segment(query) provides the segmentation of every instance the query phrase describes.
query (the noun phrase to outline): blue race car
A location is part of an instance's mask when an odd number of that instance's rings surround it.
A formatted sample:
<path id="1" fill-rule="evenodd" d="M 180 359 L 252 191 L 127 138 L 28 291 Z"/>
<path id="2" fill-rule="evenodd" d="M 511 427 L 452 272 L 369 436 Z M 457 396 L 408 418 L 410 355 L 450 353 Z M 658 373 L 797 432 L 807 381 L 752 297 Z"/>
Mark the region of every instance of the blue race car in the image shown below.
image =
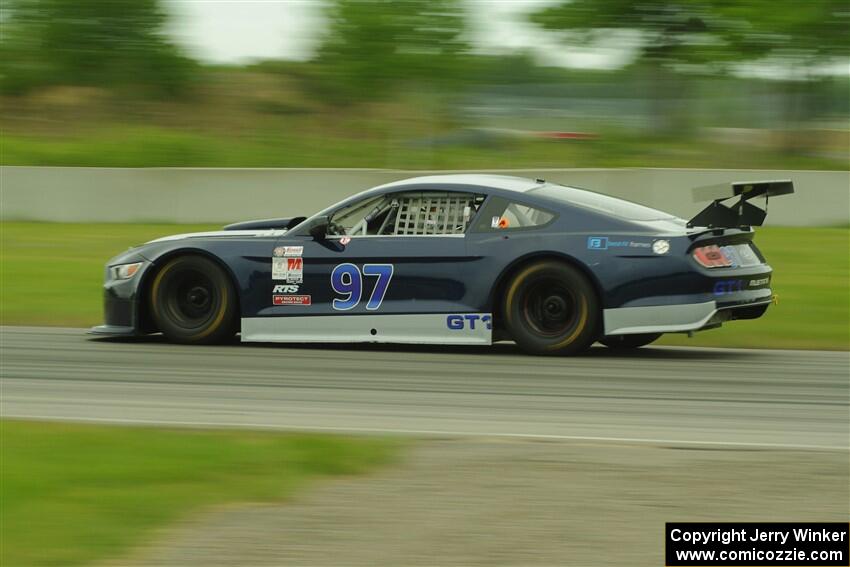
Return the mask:
<path id="1" fill-rule="evenodd" d="M 463 174 L 414 178 L 372 188 L 312 216 L 233 223 L 220 231 L 177 235 L 157 239 L 112 258 L 105 269 L 105 324 L 91 329 L 96 335 L 129 336 L 161 332 L 172 341 L 195 344 L 227 341 L 239 332 L 243 342 L 376 342 L 473 345 L 511 339 L 528 353 L 572 355 L 599 341 L 612 348 L 632 348 L 649 344 L 664 333 L 687 333 L 717 327 L 729 320 L 759 318 L 772 302 L 771 269 L 753 243 L 753 226 L 761 225 L 766 213 L 749 200 L 794 192 L 790 181 L 736 183 L 689 222 L 651 208 L 585 190 L 517 177 Z"/>

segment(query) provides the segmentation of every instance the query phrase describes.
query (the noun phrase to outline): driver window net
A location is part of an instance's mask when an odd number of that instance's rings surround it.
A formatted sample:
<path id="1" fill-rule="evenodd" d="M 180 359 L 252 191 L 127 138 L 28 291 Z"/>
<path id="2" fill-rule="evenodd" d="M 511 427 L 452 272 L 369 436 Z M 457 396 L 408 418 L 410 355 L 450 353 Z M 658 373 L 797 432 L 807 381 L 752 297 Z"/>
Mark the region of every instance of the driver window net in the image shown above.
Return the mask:
<path id="1" fill-rule="evenodd" d="M 475 196 L 468 194 L 451 194 L 435 195 L 421 194 L 419 195 L 406 195 L 398 197 L 398 211 L 393 234 L 400 235 L 460 234 L 464 233 L 475 211 Z"/>

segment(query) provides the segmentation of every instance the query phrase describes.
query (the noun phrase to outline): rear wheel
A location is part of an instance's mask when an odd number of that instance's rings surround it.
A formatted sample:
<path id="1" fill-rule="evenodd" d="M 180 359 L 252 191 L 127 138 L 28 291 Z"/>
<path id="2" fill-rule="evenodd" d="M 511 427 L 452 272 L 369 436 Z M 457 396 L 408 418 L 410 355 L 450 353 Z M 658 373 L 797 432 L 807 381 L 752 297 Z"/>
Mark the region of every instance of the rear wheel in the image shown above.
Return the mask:
<path id="1" fill-rule="evenodd" d="M 612 349 L 633 349 L 648 345 L 663 335 L 660 333 L 649 333 L 645 334 L 615 335 L 606 336 L 599 340 L 600 343 Z"/>
<path id="2" fill-rule="evenodd" d="M 151 286 L 150 303 L 154 321 L 165 336 L 176 342 L 191 344 L 206 344 L 222 342 L 232 337 L 237 329 L 237 299 L 230 280 L 222 268 L 212 260 L 199 256 L 179 256 L 167 262 L 156 275 Z"/>
<path id="3" fill-rule="evenodd" d="M 587 349 L 597 336 L 599 321 L 598 301 L 592 285 L 580 271 L 564 263 L 556 261 L 542 261 L 523 268 L 509 282 L 504 300 L 503 311 L 506 327 L 511 336 L 524 351 L 537 354 L 573 354 Z"/>

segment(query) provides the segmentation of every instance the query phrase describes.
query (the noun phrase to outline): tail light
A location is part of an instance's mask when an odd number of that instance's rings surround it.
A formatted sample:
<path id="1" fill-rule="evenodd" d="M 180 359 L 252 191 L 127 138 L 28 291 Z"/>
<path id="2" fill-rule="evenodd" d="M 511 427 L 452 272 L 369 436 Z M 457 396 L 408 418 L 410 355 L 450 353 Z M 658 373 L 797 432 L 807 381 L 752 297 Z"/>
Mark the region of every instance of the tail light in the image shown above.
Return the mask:
<path id="1" fill-rule="evenodd" d="M 732 262 L 718 245 L 710 245 L 696 248 L 693 253 L 693 256 L 698 263 L 704 267 L 708 268 L 723 267 L 728 267 L 732 266 Z"/>
<path id="2" fill-rule="evenodd" d="M 761 264 L 761 261 L 753 250 L 749 243 L 739 244 L 721 246 L 717 245 L 711 245 L 695 248 L 692 254 L 695 260 L 702 266 L 706 268 L 729 267 L 747 267 Z"/>

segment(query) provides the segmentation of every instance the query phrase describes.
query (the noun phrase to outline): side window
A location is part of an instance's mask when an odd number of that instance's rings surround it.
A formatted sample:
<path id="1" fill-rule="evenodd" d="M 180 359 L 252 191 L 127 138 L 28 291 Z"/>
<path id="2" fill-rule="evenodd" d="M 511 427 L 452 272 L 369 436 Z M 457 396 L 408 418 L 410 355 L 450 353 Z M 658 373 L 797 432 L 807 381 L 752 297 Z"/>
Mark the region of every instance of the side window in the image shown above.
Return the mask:
<path id="1" fill-rule="evenodd" d="M 374 232 L 368 232 L 369 225 L 373 223 L 374 218 L 381 215 L 381 211 L 384 211 L 384 217 L 387 209 L 387 196 L 383 195 L 364 199 L 342 208 L 334 212 L 331 219 L 339 235 L 357 235 L 374 234 Z"/>
<path id="2" fill-rule="evenodd" d="M 428 235 L 463 234 L 475 216 L 484 200 L 484 196 L 470 193 L 439 192 L 425 191 L 404 193 L 396 195 L 397 215 L 385 228 L 384 234 L 407 235 Z"/>
<path id="3" fill-rule="evenodd" d="M 543 226 L 551 222 L 555 217 L 554 213 L 525 204 L 515 202 L 502 198 L 493 198 L 479 219 L 475 228 L 476 232 L 482 232 L 506 230 L 527 229 Z"/>
<path id="4" fill-rule="evenodd" d="M 415 191 L 388 194 L 364 200 L 336 212 L 331 220 L 347 235 L 356 236 L 381 235 L 416 236 L 433 235 L 463 234 L 476 215 L 484 200 L 484 196 L 480 194 L 433 191 Z"/>

